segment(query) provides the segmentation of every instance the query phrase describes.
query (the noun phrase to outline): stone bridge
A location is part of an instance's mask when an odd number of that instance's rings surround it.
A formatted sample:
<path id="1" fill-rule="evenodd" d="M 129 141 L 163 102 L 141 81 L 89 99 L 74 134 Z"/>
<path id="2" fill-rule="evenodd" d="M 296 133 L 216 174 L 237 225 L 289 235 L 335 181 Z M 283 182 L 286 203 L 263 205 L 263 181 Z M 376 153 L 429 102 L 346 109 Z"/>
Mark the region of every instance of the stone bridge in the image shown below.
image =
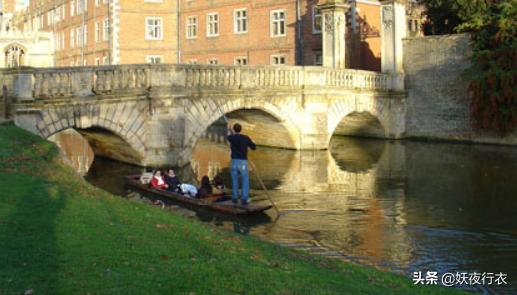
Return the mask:
<path id="1" fill-rule="evenodd" d="M 190 161 L 192 151 L 197 141 L 213 123 L 221 119 L 223 111 L 233 120 L 242 122 L 245 133 L 250 134 L 259 144 L 290 149 L 326 149 L 333 134 L 370 136 L 396 139 L 404 136 L 405 128 L 406 98 L 404 91 L 396 88 L 397 82 L 388 74 L 358 70 L 311 67 L 160 65 L 119 65 L 115 66 L 60 68 L 28 68 L 8 69 L 0 71 L 0 82 L 4 87 L 4 115 L 10 114 L 16 125 L 46 138 L 68 128 L 76 129 L 87 138 L 96 154 L 144 166 L 185 165 Z"/>

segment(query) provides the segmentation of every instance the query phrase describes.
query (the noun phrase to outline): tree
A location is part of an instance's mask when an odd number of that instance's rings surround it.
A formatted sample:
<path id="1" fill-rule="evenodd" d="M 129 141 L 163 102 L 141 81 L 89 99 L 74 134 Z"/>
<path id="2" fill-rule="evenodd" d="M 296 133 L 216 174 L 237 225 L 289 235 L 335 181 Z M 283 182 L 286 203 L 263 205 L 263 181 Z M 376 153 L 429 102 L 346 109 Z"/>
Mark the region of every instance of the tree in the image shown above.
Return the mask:
<path id="1" fill-rule="evenodd" d="M 455 28 L 463 22 L 459 15 L 459 9 L 457 4 L 457 0 L 422 0 L 418 2 L 425 6 L 425 14 L 427 18 L 423 25 L 424 35 L 436 35 L 449 34 L 453 33 Z"/>
<path id="2" fill-rule="evenodd" d="M 456 31 L 471 32 L 472 56 L 472 66 L 469 71 L 471 82 L 469 88 L 471 117 L 475 127 L 482 130 L 495 131 L 501 135 L 505 135 L 513 131 L 517 124 L 517 0 L 484 0 L 482 1 L 474 1 L 476 6 L 467 7 L 458 14 L 467 21 L 457 26 Z"/>
<path id="3" fill-rule="evenodd" d="M 501 135 L 505 135 L 513 131 L 517 124 L 517 0 L 421 0 L 420 3 L 426 6 L 427 21 L 424 25 L 425 34 L 448 34 L 458 32 L 469 32 L 471 37 L 472 53 L 472 66 L 468 72 L 470 80 L 469 90 L 471 119 L 476 128 L 487 131 L 494 131 Z"/>
<path id="4" fill-rule="evenodd" d="M 486 11 L 489 2 L 497 2 L 497 0 L 421 0 L 417 2 L 425 7 L 425 14 L 427 18 L 423 26 L 425 36 L 426 35 L 439 35 L 455 33 L 458 27 L 466 22 L 470 21 L 472 16 L 480 13 Z"/>

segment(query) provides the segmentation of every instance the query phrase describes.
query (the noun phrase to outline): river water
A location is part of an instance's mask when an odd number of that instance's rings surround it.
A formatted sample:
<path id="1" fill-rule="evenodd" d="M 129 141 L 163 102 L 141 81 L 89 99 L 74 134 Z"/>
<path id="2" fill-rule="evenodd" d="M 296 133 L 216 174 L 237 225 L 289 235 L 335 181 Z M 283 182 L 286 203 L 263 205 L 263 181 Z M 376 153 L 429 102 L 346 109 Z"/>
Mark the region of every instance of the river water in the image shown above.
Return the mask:
<path id="1" fill-rule="evenodd" d="M 333 138 L 329 151 L 297 151 L 263 148 L 251 153 L 251 158 L 270 191 L 271 196 L 282 213 L 277 219 L 274 210 L 269 210 L 268 215 L 243 219 L 237 219 L 196 211 L 197 218 L 237 232 L 258 236 L 273 242 L 339 257 L 347 261 L 400 273 L 412 277 L 414 272 L 436 271 L 439 275 L 450 272 L 507 273 L 507 286 L 461 286 L 466 289 L 493 294 L 517 294 L 517 148 L 459 144 L 343 138 Z M 222 175 L 229 186 L 229 152 L 218 134 L 209 134 L 197 146 L 190 166 L 180 172 L 182 179 L 192 182 L 204 175 Z M 122 175 L 142 172 L 140 168 L 100 158 L 96 158 L 86 178 L 93 184 L 119 195 L 124 195 L 129 192 L 121 179 Z M 252 192 L 257 202 L 266 202 L 256 179 L 251 175 Z"/>

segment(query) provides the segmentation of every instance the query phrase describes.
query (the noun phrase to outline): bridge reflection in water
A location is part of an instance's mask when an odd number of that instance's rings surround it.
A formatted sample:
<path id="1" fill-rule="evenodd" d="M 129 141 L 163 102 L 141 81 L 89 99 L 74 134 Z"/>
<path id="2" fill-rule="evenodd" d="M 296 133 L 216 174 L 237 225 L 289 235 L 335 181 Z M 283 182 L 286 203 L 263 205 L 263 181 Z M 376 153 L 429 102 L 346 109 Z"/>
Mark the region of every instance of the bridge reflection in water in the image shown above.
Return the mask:
<path id="1" fill-rule="evenodd" d="M 408 242 L 403 231 L 380 239 L 392 225 L 385 220 L 386 215 L 391 216 L 399 223 L 404 224 L 404 218 L 400 211 L 403 207 L 404 190 L 394 190 L 390 192 L 396 202 L 387 204 L 378 199 L 377 180 L 389 176 L 391 181 L 403 182 L 404 178 L 403 153 L 388 142 L 377 140 L 359 140 L 340 138 L 332 141 L 330 151 L 295 151 L 259 147 L 257 151 L 250 153 L 250 158 L 256 165 L 258 170 L 276 203 L 287 215 L 279 219 L 274 226 L 266 225 L 256 226 L 250 231 L 271 240 L 292 244 L 313 244 L 345 253 L 357 253 L 348 257 L 359 262 L 378 265 L 394 260 L 407 266 L 410 262 Z M 199 181 L 204 174 L 212 178 L 219 173 L 230 187 L 229 168 L 229 147 L 222 142 L 224 138 L 224 127 L 212 126 L 198 144 L 193 153 L 192 168 Z M 251 189 L 259 197 L 263 194 L 256 179 L 251 175 Z M 356 223 L 361 223 L 360 228 L 352 225 Z"/>
<path id="2" fill-rule="evenodd" d="M 512 148 L 472 145 L 358 139 L 334 137 L 329 151 L 296 151 L 260 147 L 250 154 L 280 210 L 286 213 L 274 221 L 273 211 L 270 218 L 236 220 L 198 212 L 197 218 L 243 233 L 255 235 L 275 242 L 307 249 L 326 249 L 346 260 L 400 272 L 410 276 L 413 271 L 436 271 L 440 273 L 461 271 L 474 272 L 502 272 L 508 274 L 509 285 L 505 287 L 485 287 L 485 292 L 513 293 L 517 292 L 517 186 L 517 150 Z M 191 166 L 180 173 L 183 180 L 194 182 L 204 175 L 214 176 L 220 174 L 229 186 L 229 148 L 223 143 L 225 126 L 217 124 L 209 128 L 194 150 Z M 90 182 L 122 196 L 125 192 L 121 175 L 140 172 L 141 168 L 100 158 L 96 158 L 90 171 L 86 177 Z M 252 176 L 251 187 L 256 199 L 264 199 L 258 183 Z"/>
<path id="3" fill-rule="evenodd" d="M 517 281 L 517 225 L 513 218 L 517 213 L 517 150 L 509 148 L 452 144 L 390 141 L 368 139 L 334 138 L 329 151 L 297 151 L 261 148 L 250 155 L 271 191 L 272 197 L 284 215 L 272 224 L 255 224 L 247 220 L 250 233 L 277 242 L 302 248 L 316 246 L 336 252 L 345 260 L 392 270 L 411 275 L 412 271 L 437 271 L 442 273 L 459 271 L 498 272 L 508 273 L 514 283 L 504 287 L 476 287 L 488 292 L 515 292 Z M 229 151 L 222 141 L 224 132 L 210 129 L 194 150 L 192 165 L 198 180 L 201 176 L 221 174 L 229 186 Z M 251 185 L 259 199 L 262 193 L 253 176 Z M 223 221 L 218 223 L 229 229 L 235 229 L 235 222 Z"/>

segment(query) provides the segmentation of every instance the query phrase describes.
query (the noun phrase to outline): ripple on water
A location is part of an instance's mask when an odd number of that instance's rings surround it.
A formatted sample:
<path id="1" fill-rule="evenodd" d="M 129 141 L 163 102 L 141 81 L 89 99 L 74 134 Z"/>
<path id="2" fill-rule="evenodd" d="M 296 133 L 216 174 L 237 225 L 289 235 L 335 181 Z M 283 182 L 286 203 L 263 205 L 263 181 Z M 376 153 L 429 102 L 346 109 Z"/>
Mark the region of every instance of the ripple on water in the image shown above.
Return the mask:
<path id="1" fill-rule="evenodd" d="M 517 190 L 517 149 L 457 144 L 373 141 L 367 140 L 335 139 L 331 151 L 302 152 L 261 148 L 251 154 L 265 182 L 269 185 L 271 196 L 284 214 L 277 220 L 273 211 L 267 218 L 231 219 L 213 215 L 198 214 L 197 218 L 245 234 L 252 234 L 272 241 L 305 247 L 317 253 L 364 265 L 369 265 L 402 273 L 410 277 L 414 271 L 460 272 L 502 272 L 508 274 L 509 285 L 504 287 L 488 287 L 475 290 L 487 293 L 513 294 L 517 293 Z M 227 147 L 199 143 L 194 154 L 197 174 L 191 179 L 192 171 L 183 172 L 183 179 L 194 183 L 203 174 L 219 174 L 230 185 Z M 93 164 L 89 180 L 113 192 L 121 191 L 120 176 L 139 169 L 122 169 L 123 164 Z M 257 182 L 252 176 L 251 186 L 264 202 L 266 201 Z"/>

